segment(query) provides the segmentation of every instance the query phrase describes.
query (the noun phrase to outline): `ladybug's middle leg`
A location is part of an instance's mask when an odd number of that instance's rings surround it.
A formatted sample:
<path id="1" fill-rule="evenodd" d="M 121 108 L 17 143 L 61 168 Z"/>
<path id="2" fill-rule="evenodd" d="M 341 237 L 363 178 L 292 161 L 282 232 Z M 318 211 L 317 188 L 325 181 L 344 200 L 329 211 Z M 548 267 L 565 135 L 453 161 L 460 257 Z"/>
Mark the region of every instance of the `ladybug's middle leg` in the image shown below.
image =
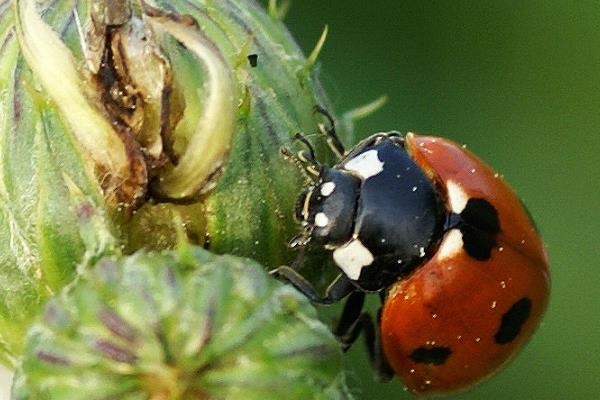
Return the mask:
<path id="1" fill-rule="evenodd" d="M 355 291 L 346 299 L 341 316 L 334 328 L 333 332 L 340 342 L 344 351 L 347 351 L 357 339 L 364 324 L 358 322 L 362 317 L 362 311 L 364 304 L 365 292 Z"/>
<path id="2" fill-rule="evenodd" d="M 394 375 L 393 371 L 386 360 L 381 343 L 380 336 L 380 331 L 375 326 L 369 313 L 362 311 L 364 303 L 365 293 L 356 291 L 347 298 L 341 317 L 333 331 L 333 332 L 341 343 L 344 351 L 347 351 L 350 347 L 357 339 L 361 332 L 364 332 L 364 339 L 370 362 L 379 380 L 385 382 L 389 381 Z M 381 315 L 381 307 L 378 312 L 378 327 Z"/>

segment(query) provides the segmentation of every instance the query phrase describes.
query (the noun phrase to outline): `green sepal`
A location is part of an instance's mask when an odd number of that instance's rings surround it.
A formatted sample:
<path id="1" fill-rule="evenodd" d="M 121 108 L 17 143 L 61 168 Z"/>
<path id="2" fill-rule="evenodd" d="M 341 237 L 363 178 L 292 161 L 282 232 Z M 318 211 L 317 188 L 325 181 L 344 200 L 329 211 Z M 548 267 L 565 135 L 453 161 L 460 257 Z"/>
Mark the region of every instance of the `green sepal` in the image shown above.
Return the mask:
<path id="1" fill-rule="evenodd" d="M 51 100 L 46 97 L 20 54 L 17 38 L 13 28 L 12 5 L 5 6 L 0 21 L 0 249 L 0 279 L 2 286 L 0 293 L 0 363 L 9 366 L 14 365 L 21 350 L 24 332 L 46 299 L 72 280 L 77 266 L 85 251 L 78 229 L 78 218 L 72 211 L 69 191 L 62 177 L 66 173 L 96 206 L 104 207 L 103 197 L 64 120 Z M 49 10 L 48 17 L 52 18 L 62 11 L 62 4 L 57 4 L 55 9 Z"/>

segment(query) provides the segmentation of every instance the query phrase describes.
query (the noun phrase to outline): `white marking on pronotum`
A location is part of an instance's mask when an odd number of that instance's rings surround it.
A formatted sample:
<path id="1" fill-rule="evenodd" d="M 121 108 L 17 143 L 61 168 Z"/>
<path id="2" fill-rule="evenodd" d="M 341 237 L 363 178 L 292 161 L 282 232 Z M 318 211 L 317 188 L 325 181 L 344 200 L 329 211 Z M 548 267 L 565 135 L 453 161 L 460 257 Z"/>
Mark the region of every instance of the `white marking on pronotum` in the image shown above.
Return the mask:
<path id="1" fill-rule="evenodd" d="M 362 268 L 371 264 L 374 260 L 372 253 L 357 239 L 355 239 L 338 248 L 333 253 L 333 258 L 336 263 L 351 280 L 357 280 L 360 276 Z"/>
<path id="2" fill-rule="evenodd" d="M 320 212 L 315 215 L 315 225 L 318 227 L 324 227 L 328 225 L 329 223 L 329 219 L 325 213 L 321 212 Z"/>
<path id="3" fill-rule="evenodd" d="M 443 260 L 448 259 L 454 257 L 460 253 L 463 248 L 463 244 L 462 233 L 457 229 L 451 229 L 445 236 L 443 240 L 437 253 L 438 260 Z"/>
<path id="4" fill-rule="evenodd" d="M 377 150 L 370 150 L 362 153 L 346 162 L 344 166 L 345 169 L 356 173 L 360 176 L 365 180 L 382 172 L 384 163 L 379 160 Z"/>
<path id="5" fill-rule="evenodd" d="M 331 195 L 335 189 L 336 186 L 335 183 L 330 181 L 331 182 L 326 182 L 321 186 L 321 190 L 320 191 L 321 195 L 326 197 Z"/>
<path id="6" fill-rule="evenodd" d="M 459 214 L 464 210 L 469 199 L 468 195 L 459 184 L 451 180 L 446 183 L 448 196 L 451 208 L 454 213 Z"/>

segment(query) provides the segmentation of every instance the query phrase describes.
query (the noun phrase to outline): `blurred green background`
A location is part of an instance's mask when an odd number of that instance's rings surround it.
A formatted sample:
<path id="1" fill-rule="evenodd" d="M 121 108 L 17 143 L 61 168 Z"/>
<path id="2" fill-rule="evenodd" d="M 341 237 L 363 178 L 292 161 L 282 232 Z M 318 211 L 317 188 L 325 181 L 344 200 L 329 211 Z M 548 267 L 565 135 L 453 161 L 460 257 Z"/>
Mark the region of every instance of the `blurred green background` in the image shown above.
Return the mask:
<path id="1" fill-rule="evenodd" d="M 469 392 L 454 398 L 478 399 L 600 399 L 600 178 L 600 4 L 597 0 L 559 1 L 518 1 L 328 0 L 295 0 L 286 21 L 306 53 L 311 50 L 325 24 L 329 24 L 330 34 L 321 56 L 321 77 L 338 113 L 368 102 L 383 94 L 389 95 L 389 102 L 382 110 L 357 125 L 357 134 L 362 137 L 374 132 L 394 129 L 442 135 L 463 143 L 505 175 L 530 208 L 545 238 L 552 263 L 553 290 L 551 303 L 542 326 L 526 349 L 501 373 Z M 398 381 L 386 385 L 373 383 L 361 345 L 351 351 L 352 380 L 364 399 L 392 399 L 411 398 Z"/>

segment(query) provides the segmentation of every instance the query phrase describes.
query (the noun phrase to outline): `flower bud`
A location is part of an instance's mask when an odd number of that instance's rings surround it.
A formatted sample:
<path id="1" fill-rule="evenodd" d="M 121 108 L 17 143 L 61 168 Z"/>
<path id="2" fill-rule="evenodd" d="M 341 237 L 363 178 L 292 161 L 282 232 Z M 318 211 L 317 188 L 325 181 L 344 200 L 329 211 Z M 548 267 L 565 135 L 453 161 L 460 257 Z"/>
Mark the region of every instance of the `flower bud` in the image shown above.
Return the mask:
<path id="1" fill-rule="evenodd" d="M 148 2 L 141 0 L 105 0 L 57 1 L 15 0 L 12 5 L 0 8 L 0 250 L 0 279 L 4 284 L 0 296 L 0 362 L 11 367 L 21 350 L 23 331 L 46 299 L 72 280 L 86 249 L 76 227 L 82 211 L 73 206 L 73 193 L 78 192 L 103 215 L 99 223 L 118 238 L 118 245 L 126 252 L 174 248 L 178 221 L 182 222 L 190 243 L 210 245 L 213 252 L 253 257 L 269 268 L 291 262 L 294 256 L 286 246 L 297 230 L 293 217 L 294 202 L 303 183 L 299 171 L 281 156 L 281 148 L 291 146 L 295 132 L 315 133 L 322 117 L 314 113 L 315 105 L 328 105 L 313 71 L 318 49 L 306 60 L 279 19 L 284 10 L 271 0 L 269 15 L 253 1 L 176 0 Z"/>
<path id="2" fill-rule="evenodd" d="M 272 279 L 255 262 L 230 256 L 217 257 L 197 248 L 187 248 L 179 253 L 166 252 L 159 255 L 140 252 L 128 257 L 102 259 L 73 285 L 48 302 L 44 313 L 29 331 L 23 363 L 13 386 L 14 399 L 172 399 L 342 399 L 350 397 L 345 391 L 339 346 L 326 326 L 317 320 L 315 310 L 299 292 Z"/>

